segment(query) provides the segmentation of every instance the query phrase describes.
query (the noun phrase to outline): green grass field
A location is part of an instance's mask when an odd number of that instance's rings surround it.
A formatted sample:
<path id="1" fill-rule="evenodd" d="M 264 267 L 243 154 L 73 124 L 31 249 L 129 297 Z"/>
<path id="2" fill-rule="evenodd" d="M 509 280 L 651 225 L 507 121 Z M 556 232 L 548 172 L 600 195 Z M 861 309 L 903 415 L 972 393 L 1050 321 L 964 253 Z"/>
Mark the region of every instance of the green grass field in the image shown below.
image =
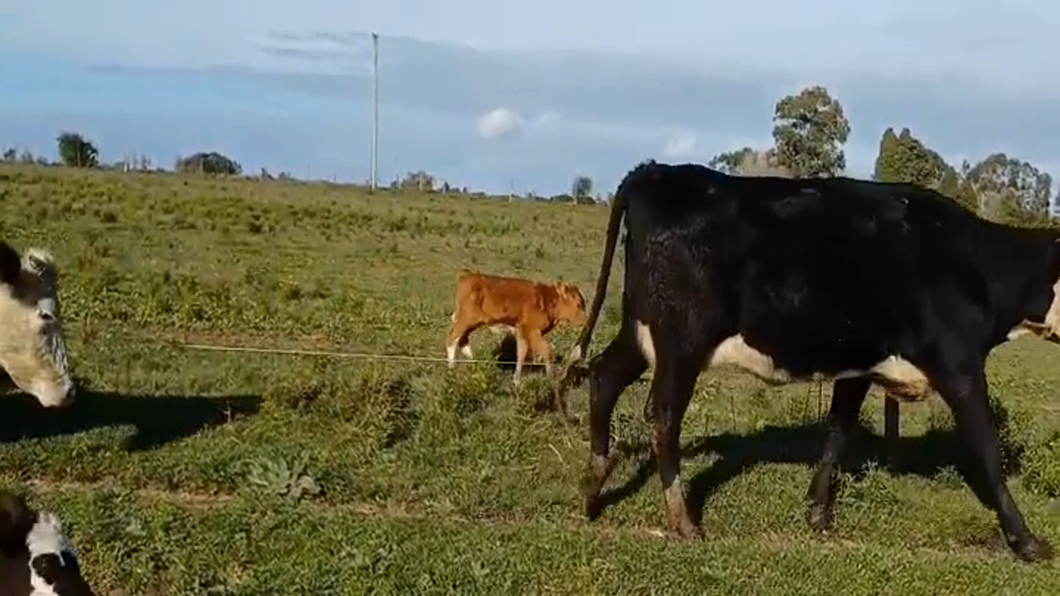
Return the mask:
<path id="1" fill-rule="evenodd" d="M 364 191 L 325 184 L 220 180 L 0 166 L 0 236 L 21 249 L 34 245 L 51 249 L 62 268 L 62 306 L 75 374 L 91 389 L 71 411 L 47 412 L 19 393 L 0 400 L 0 480 L 63 517 L 91 582 L 102 594 L 271 594 L 449 593 L 590 594 L 1056 594 L 1060 589 L 1060 563 L 1032 566 L 1016 561 L 999 538 L 994 516 L 979 503 L 955 470 L 959 452 L 948 411 L 938 399 L 903 407 L 900 444 L 888 447 L 881 438 L 883 398 L 875 389 L 863 413 L 868 430 L 846 462 L 836 507 L 837 530 L 829 540 L 815 538 L 804 523 L 805 492 L 824 437 L 817 416 L 828 407 L 829 387 L 819 399 L 816 384 L 773 389 L 745 375 L 702 374 L 682 432 L 688 454 L 682 474 L 693 510 L 701 503 L 707 539 L 697 544 L 666 537 L 662 494 L 654 471 L 645 472 L 647 428 L 640 414 L 648 384 L 634 384 L 619 403 L 612 432 L 631 453 L 606 486 L 617 502 L 592 524 L 583 518 L 580 482 L 589 458 L 587 427 L 570 427 L 535 407 L 546 389 L 539 373 L 513 391 L 509 370 L 490 363 L 463 363 L 451 372 L 440 362 L 189 350 L 168 342 L 304 349 L 443 358 L 455 279 L 463 266 L 501 274 L 576 281 L 590 300 L 604 240 L 606 208 Z M 1023 465 L 1008 481 L 1033 530 L 1060 548 L 1060 401 L 1060 350 L 1031 338 L 997 348 L 989 363 L 990 383 L 1002 406 L 1006 447 Z M 617 329 L 620 258 L 592 349 L 600 350 Z M 489 358 L 501 338 L 483 330 L 471 339 L 478 358 Z M 576 334 L 563 328 L 548 337 L 565 354 Z M 585 386 L 571 393 L 571 411 L 586 418 Z"/>

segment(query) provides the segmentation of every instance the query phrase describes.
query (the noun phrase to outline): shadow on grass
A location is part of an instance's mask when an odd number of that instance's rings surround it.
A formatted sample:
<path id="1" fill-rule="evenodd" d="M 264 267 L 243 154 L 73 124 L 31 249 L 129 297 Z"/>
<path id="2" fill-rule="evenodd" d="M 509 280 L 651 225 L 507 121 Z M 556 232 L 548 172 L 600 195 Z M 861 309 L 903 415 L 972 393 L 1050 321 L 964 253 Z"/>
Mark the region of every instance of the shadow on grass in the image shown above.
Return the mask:
<path id="1" fill-rule="evenodd" d="M 27 438 L 49 438 L 112 426 L 134 426 L 137 432 L 127 439 L 124 446 L 129 451 L 150 450 L 193 435 L 206 428 L 224 423 L 236 417 L 258 413 L 262 399 L 258 396 L 235 396 L 213 397 L 165 395 L 126 395 L 101 392 L 83 391 L 72 406 L 55 410 L 42 408 L 34 397 L 20 392 L 0 393 L 0 442 L 13 442 Z"/>
<path id="2" fill-rule="evenodd" d="M 700 522 L 705 501 L 727 483 L 760 464 L 774 463 L 807 465 L 815 468 L 823 449 L 828 427 L 822 423 L 807 423 L 790 427 L 768 426 L 758 431 L 746 434 L 728 433 L 689 440 L 682 449 L 682 458 L 687 459 L 710 453 L 716 454 L 717 458 L 712 464 L 692 477 L 686 485 L 687 505 L 693 521 Z M 964 454 L 959 439 L 952 430 L 931 430 L 921 436 L 901 437 L 892 442 L 860 426 L 848 442 L 840 463 L 841 470 L 853 471 L 855 477 L 862 476 L 870 462 L 889 462 L 885 469 L 894 475 L 913 475 L 926 478 L 933 478 L 946 467 L 953 466 L 968 481 Z M 657 467 L 645 442 L 631 445 L 615 445 L 623 459 L 639 456 L 641 461 L 632 476 L 621 486 L 601 493 L 601 512 L 638 492 L 655 475 Z M 972 482 L 973 490 L 979 492 L 978 482 Z M 1005 470 L 1010 476 L 1014 470 Z"/>
<path id="3" fill-rule="evenodd" d="M 506 331 L 491 352 L 499 370 L 514 372 L 517 355 L 517 344 L 514 334 Z M 526 362 L 524 362 L 523 375 L 537 375 L 544 376 L 545 370 L 542 358 L 536 354 L 530 354 Z M 561 354 L 553 354 L 553 364 L 558 365 L 562 358 Z"/>

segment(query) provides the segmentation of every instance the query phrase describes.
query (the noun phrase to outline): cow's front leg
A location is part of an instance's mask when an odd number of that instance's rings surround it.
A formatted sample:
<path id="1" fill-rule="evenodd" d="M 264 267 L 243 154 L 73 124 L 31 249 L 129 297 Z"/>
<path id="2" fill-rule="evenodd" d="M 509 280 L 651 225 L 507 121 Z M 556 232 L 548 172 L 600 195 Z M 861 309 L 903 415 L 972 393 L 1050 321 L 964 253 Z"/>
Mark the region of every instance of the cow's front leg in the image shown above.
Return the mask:
<path id="1" fill-rule="evenodd" d="M 1045 561 L 1053 557 L 1052 547 L 1045 541 L 1035 536 L 1027 529 L 1024 519 L 1006 485 L 1003 477 L 998 432 L 989 408 L 983 360 L 977 360 L 974 364 L 951 368 L 930 375 L 933 386 L 950 407 L 954 417 L 956 429 L 968 451 L 970 468 L 969 484 L 983 504 L 996 512 L 1005 538 L 1012 551 L 1020 558 L 1029 562 Z M 971 479 L 978 475 L 980 487 L 971 485 Z"/>
<path id="2" fill-rule="evenodd" d="M 819 532 L 825 532 L 832 529 L 834 522 L 832 485 L 834 481 L 835 469 L 857 420 L 871 383 L 868 378 L 854 378 L 835 380 L 829 415 L 829 432 L 822 455 L 810 484 L 808 493 L 809 507 L 807 513 L 807 521 L 813 529 Z"/>

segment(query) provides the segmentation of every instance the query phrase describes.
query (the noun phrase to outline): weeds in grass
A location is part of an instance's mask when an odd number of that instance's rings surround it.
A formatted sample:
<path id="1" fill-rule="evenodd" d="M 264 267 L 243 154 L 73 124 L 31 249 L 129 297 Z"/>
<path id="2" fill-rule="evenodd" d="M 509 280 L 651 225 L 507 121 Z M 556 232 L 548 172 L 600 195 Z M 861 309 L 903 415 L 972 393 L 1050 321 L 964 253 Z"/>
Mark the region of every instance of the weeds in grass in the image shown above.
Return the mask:
<path id="1" fill-rule="evenodd" d="M 315 496 L 321 493 L 322 489 L 313 477 L 305 473 L 308 456 L 304 455 L 296 460 L 293 466 L 289 466 L 285 458 L 270 458 L 263 456 L 257 457 L 249 463 L 246 481 L 249 485 L 262 491 L 269 495 L 279 497 L 293 501 L 297 501 L 306 496 Z"/>
<path id="2" fill-rule="evenodd" d="M 1060 431 L 1054 431 L 1051 435 L 1031 447 L 1027 451 L 1024 468 L 1023 482 L 1031 490 L 1036 493 L 1053 498 L 1060 497 Z"/>

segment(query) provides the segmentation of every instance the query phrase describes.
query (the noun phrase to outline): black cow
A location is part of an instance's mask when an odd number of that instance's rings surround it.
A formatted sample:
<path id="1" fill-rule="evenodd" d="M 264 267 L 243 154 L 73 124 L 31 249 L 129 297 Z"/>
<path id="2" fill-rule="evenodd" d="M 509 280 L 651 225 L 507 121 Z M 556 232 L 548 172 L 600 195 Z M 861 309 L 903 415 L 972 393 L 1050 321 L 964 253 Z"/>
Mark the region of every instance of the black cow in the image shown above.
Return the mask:
<path id="1" fill-rule="evenodd" d="M 619 185 L 612 205 L 601 269 L 588 321 L 572 353 L 560 394 L 585 354 L 602 305 L 621 222 L 625 214 L 625 276 L 620 333 L 590 362 L 591 479 L 584 498 L 590 519 L 599 514 L 599 493 L 615 461 L 609 455 L 610 422 L 617 396 L 650 366 L 655 369 L 644 417 L 653 425 L 652 448 L 657 461 L 671 528 L 686 538 L 701 535 L 688 516 L 679 478 L 679 436 L 682 420 L 701 369 L 730 364 L 776 385 L 822 376 L 834 378 L 829 437 L 810 487 L 809 523 L 822 532 L 833 525 L 831 486 L 835 466 L 872 382 L 885 387 L 892 396 L 911 401 L 923 399 L 934 389 L 948 403 L 975 470 L 984 482 L 983 504 L 996 512 L 1011 549 L 1024 560 L 1051 559 L 1053 548 L 1030 532 L 1002 477 L 998 434 L 989 409 L 984 366 L 989 350 L 1017 334 L 1031 333 L 1056 342 L 1060 331 L 1060 232 L 1014 228 L 985 221 L 940 194 L 911 185 L 880 183 L 849 178 L 799 179 L 735 177 L 695 164 L 671 165 L 647 161 L 629 172 Z"/>

